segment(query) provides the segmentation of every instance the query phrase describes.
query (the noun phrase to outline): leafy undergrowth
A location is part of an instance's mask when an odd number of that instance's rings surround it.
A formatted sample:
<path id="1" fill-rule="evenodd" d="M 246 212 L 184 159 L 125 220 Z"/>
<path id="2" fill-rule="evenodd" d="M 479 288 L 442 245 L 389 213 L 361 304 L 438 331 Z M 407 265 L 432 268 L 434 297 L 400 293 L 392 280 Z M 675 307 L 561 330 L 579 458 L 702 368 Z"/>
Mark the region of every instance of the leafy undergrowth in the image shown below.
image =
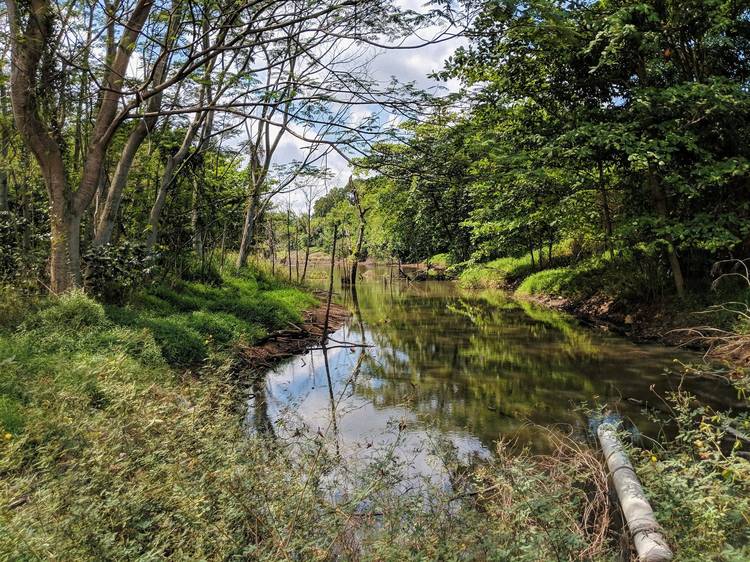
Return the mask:
<path id="1" fill-rule="evenodd" d="M 632 449 L 631 454 L 638 474 L 650 499 L 658 521 L 665 528 L 667 540 L 675 547 L 679 560 L 692 561 L 711 560 L 737 562 L 750 559 L 750 464 L 747 451 L 750 445 L 726 429 L 731 428 L 743 435 L 750 433 L 750 418 L 747 413 L 718 412 L 698 403 L 687 393 L 675 392 L 664 402 L 670 406 L 669 414 L 658 416 L 660 421 L 677 425 L 677 436 L 659 445 L 654 444 L 647 449 Z"/>

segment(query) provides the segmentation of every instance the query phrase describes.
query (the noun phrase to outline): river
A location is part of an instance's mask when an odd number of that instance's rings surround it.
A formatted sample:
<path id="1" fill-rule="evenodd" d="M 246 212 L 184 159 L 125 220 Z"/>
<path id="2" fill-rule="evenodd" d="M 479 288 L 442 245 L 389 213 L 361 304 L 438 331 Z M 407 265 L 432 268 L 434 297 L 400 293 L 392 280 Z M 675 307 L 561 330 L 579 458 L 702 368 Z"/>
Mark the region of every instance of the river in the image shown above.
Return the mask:
<path id="1" fill-rule="evenodd" d="M 643 402 L 654 404 L 680 384 L 680 377 L 667 372 L 680 366 L 675 361 L 697 362 L 700 355 L 658 345 L 643 345 L 583 326 L 571 317 L 515 298 L 501 291 L 464 290 L 451 282 L 389 282 L 387 270 L 370 268 L 354 293 L 338 285 L 335 300 L 350 309 L 353 316 L 332 335 L 326 349 L 315 349 L 276 367 L 258 384 L 249 408 L 248 425 L 286 438 L 305 431 L 327 437 L 339 456 L 364 465 L 385 449 L 409 465 L 411 474 L 436 474 L 432 449 L 438 441 L 450 443 L 460 458 L 489 457 L 498 439 L 511 440 L 516 446 L 543 452 L 548 449 L 547 433 L 538 426 L 555 427 L 585 439 L 588 425 L 580 404 L 605 405 L 631 420 L 638 431 L 658 438 L 659 428 L 643 411 Z M 719 391 L 715 382 L 692 381 L 684 384 L 692 391 L 721 405 L 720 395 L 731 401 L 731 391 Z M 327 282 L 318 278 L 319 287 Z"/>

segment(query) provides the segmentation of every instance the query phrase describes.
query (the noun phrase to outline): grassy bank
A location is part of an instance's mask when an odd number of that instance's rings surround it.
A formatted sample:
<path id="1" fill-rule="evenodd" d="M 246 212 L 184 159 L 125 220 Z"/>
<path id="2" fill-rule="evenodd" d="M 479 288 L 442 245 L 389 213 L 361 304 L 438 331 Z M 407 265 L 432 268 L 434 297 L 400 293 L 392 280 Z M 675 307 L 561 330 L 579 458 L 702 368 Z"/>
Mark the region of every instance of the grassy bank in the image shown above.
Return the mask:
<path id="1" fill-rule="evenodd" d="M 244 400 L 239 400 L 231 361 L 233 346 L 249 344 L 267 332 L 299 320 L 301 311 L 315 302 L 307 293 L 248 271 L 244 275 L 225 277 L 219 286 L 181 281 L 140 292 L 125 306 L 104 306 L 81 293 L 30 300 L 7 289 L 3 296 L 0 349 L 0 560 L 205 560 L 460 559 L 537 559 L 537 554 L 573 556 L 585 550 L 595 559 L 608 559 L 610 543 L 597 538 L 592 547 L 590 530 L 581 524 L 583 507 L 589 505 L 586 481 L 596 482 L 595 464 L 559 463 L 550 481 L 549 465 L 533 457 L 512 457 L 501 447 L 497 462 L 476 472 L 458 464 L 450 448 L 440 450 L 455 486 L 451 492 L 425 484 L 427 496 L 397 493 L 392 485 L 405 477 L 409 467 L 391 463 L 389 449 L 377 453 L 383 460 L 372 467 L 345 467 L 356 488 L 334 509 L 319 485 L 332 468 L 345 466 L 319 434 L 301 435 L 291 456 L 270 437 L 247 433 L 242 426 Z M 563 516 L 573 527 L 554 525 Z M 523 481 L 523 487 L 509 486 L 515 480 Z"/>
<path id="2" fill-rule="evenodd" d="M 425 482 L 423 494 L 404 494 L 393 485 L 406 480 L 410 467 L 393 461 L 391 450 L 374 448 L 372 466 L 349 465 L 318 432 L 300 435 L 290 444 L 243 429 L 244 395 L 239 395 L 231 360 L 235 346 L 253 343 L 265 333 L 299 321 L 300 313 L 316 302 L 307 293 L 256 273 L 246 272 L 213 285 L 183 281 L 144 290 L 122 306 L 105 306 L 80 293 L 30 300 L 8 290 L 0 303 L 0 560 L 387 560 L 616 560 L 620 550 L 620 527 L 607 495 L 607 482 L 595 450 L 553 433 L 558 452 L 546 457 L 517 454 L 501 444 L 493 461 L 469 467 L 458 462 L 456 452 L 438 438 L 429 444 L 450 475 L 451 489 Z M 722 560 L 747 559 L 748 468 L 734 452 L 721 449 L 723 418 L 685 406 L 683 436 L 665 448 L 632 452 L 670 539 L 685 560 L 704 559 L 707 552 Z M 333 470 L 344 470 L 352 486 L 333 506 L 326 485 Z"/>
<path id="3" fill-rule="evenodd" d="M 458 274 L 458 283 L 467 288 L 500 288 L 514 292 L 519 297 L 532 299 L 587 319 L 621 329 L 640 339 L 658 339 L 671 343 L 680 343 L 692 339 L 692 335 L 684 333 L 679 330 L 710 324 L 714 327 L 734 332 L 750 333 L 750 325 L 744 316 L 735 310 L 726 310 L 720 305 L 730 302 L 743 308 L 750 304 L 750 285 L 734 275 L 725 278 L 717 285 L 709 286 L 710 279 L 705 280 L 705 286 L 695 288 L 679 300 L 673 292 L 670 277 L 664 277 L 661 284 L 654 285 L 651 280 L 653 273 L 644 269 L 644 265 L 625 257 L 596 256 L 578 260 L 563 252 L 557 252 L 551 261 L 545 261 L 542 268 L 531 262 L 529 256 L 499 259 L 466 267 Z"/>
<path id="4" fill-rule="evenodd" d="M 218 286 L 185 282 L 155 287 L 134 296 L 126 306 L 105 306 L 78 292 L 58 298 L 23 299 L 9 289 L 3 294 L 0 351 L 0 560 L 64 559 L 68 560 L 153 559 L 169 556 L 179 559 L 216 558 L 253 553 L 254 544 L 268 539 L 263 525 L 276 500 L 281 511 L 286 504 L 288 481 L 284 486 L 268 473 L 271 452 L 243 438 L 230 366 L 233 346 L 251 344 L 266 333 L 300 320 L 301 312 L 318 302 L 307 293 L 250 271 L 238 276 L 226 276 Z M 258 494 L 266 494 L 267 502 L 258 502 Z"/>

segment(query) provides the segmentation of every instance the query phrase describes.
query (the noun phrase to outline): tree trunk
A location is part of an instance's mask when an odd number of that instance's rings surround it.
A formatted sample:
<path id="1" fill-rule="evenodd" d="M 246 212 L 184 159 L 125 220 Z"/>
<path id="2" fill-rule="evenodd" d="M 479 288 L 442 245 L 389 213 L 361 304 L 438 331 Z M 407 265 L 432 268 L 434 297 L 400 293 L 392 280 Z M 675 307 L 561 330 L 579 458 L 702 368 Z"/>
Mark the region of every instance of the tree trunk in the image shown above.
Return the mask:
<path id="1" fill-rule="evenodd" d="M 150 252 L 155 247 L 159 234 L 159 225 L 167 194 L 175 178 L 175 171 L 190 157 L 190 149 L 202 123 L 203 130 L 196 152 L 200 151 L 211 134 L 213 119 L 213 110 L 202 113 L 196 113 L 186 131 L 179 149 L 177 153 L 168 157 L 156 197 L 149 216 L 149 235 L 146 242 L 146 247 Z M 202 101 L 209 91 L 208 97 L 210 98 L 210 85 L 206 84 L 203 89 L 201 96 Z"/>
<path id="2" fill-rule="evenodd" d="M 329 283 L 326 311 L 321 342 L 324 346 L 327 336 L 331 304 L 334 285 L 335 257 L 336 253 L 336 247 L 338 231 L 338 225 L 335 223 L 333 230 L 333 236 L 331 258 L 330 262 Z"/>
<path id="3" fill-rule="evenodd" d="M 310 250 L 309 240 L 306 244 L 304 262 L 302 274 L 301 278 L 301 282 L 305 282 L 306 274 L 308 266 Z"/>
<path id="4" fill-rule="evenodd" d="M 85 153 L 80 181 L 75 191 L 67 184 L 68 170 L 62 147 L 52 124 L 40 109 L 50 99 L 46 96 L 51 85 L 44 83 L 49 75 L 42 63 L 46 49 L 57 36 L 55 25 L 55 12 L 49 0 L 27 3 L 23 5 L 31 11 L 26 21 L 19 9 L 17 0 L 6 0 L 10 31 L 11 57 L 11 95 L 16 128 L 39 164 L 50 202 L 51 245 L 50 278 L 51 290 L 58 293 L 80 284 L 80 219 L 89 207 L 97 189 L 99 176 L 106 151 L 117 128 L 117 116 L 124 78 L 135 44 L 153 5 L 153 0 L 138 0 L 126 21 L 111 61 L 107 64 L 98 102 L 98 111 L 91 129 L 91 141 Z"/>
<path id="5" fill-rule="evenodd" d="M 156 125 L 159 118 L 155 115 L 150 116 L 139 119 L 138 123 L 129 135 L 122 154 L 119 160 L 104 204 L 97 223 L 94 240 L 95 245 L 100 246 L 110 243 L 123 192 L 138 149 Z M 177 35 L 174 31 L 181 18 L 171 19 L 166 34 L 161 54 L 154 68 L 154 77 L 155 87 L 163 84 L 167 76 L 168 54 L 173 45 Z M 146 111 L 150 113 L 156 114 L 161 107 L 163 91 L 149 98 Z"/>
<path id="6" fill-rule="evenodd" d="M 200 203 L 199 198 L 200 198 L 197 175 L 193 174 L 192 204 L 191 213 L 191 221 L 193 249 L 195 253 L 198 257 L 202 257 L 203 253 L 203 242 L 200 224 L 200 214 L 199 209 Z"/>
<path id="7" fill-rule="evenodd" d="M 0 172 L 0 212 L 9 210 L 8 189 L 7 173 L 3 168 Z"/>
<path id="8" fill-rule="evenodd" d="M 288 279 L 290 283 L 292 280 L 292 270 L 291 247 L 291 239 L 290 216 L 291 212 L 288 208 L 287 213 L 286 227 L 287 233 L 287 251 L 288 273 Z"/>
<path id="9" fill-rule="evenodd" d="M 276 265 L 275 240 L 273 218 L 269 216 L 269 242 L 270 250 L 272 261 L 272 274 L 275 275 Z"/>
<path id="10" fill-rule="evenodd" d="M 365 226 L 364 217 L 362 217 L 360 221 L 357 240 L 356 247 L 353 257 L 353 263 L 351 271 L 350 283 L 353 287 L 356 284 L 358 267 L 358 263 L 361 259 L 362 248 L 364 237 Z"/>
<path id="11" fill-rule="evenodd" d="M 124 189 L 136 154 L 138 149 L 147 135 L 150 128 L 148 123 L 141 121 L 128 138 L 114 173 L 111 185 L 99 216 L 93 241 L 95 246 L 102 246 L 110 243 Z"/>
<path id="12" fill-rule="evenodd" d="M 150 212 L 149 219 L 149 233 L 146 243 L 146 247 L 150 252 L 155 247 L 159 234 L 159 225 L 162 212 L 166 202 L 166 198 L 169 187 L 173 181 L 175 165 L 174 157 L 169 155 L 161 180 L 155 201 Z"/>
<path id="13" fill-rule="evenodd" d="M 296 280 L 298 284 L 300 281 L 300 272 L 299 249 L 299 220 L 295 220 L 295 250 L 296 272 Z"/>
<path id="14" fill-rule="evenodd" d="M 2 157 L 2 162 L 0 162 L 0 211 L 9 211 L 8 184 L 8 174 L 6 166 L 8 162 L 9 128 L 5 124 L 5 120 L 8 115 L 7 92 L 3 82 L 0 80 L 0 116 L 2 116 L 4 122 L 0 127 L 0 157 Z M 0 61 L 0 75 L 4 74 L 3 61 Z"/>
<path id="15" fill-rule="evenodd" d="M 657 177 L 653 165 L 649 165 L 647 178 L 655 209 L 660 217 L 666 221 L 668 218 L 667 200 L 666 194 Z M 671 237 L 667 237 L 669 245 L 666 250 L 672 272 L 676 290 L 679 298 L 682 299 L 685 293 L 685 284 L 680 262 L 675 250 Z"/>
<path id="16" fill-rule="evenodd" d="M 53 205 L 50 218 L 51 234 L 50 281 L 50 288 L 53 293 L 60 294 L 74 287 L 80 286 L 81 279 L 80 264 L 80 230 L 81 216 L 75 216 L 65 203 L 64 205 Z"/>
<path id="17" fill-rule="evenodd" d="M 248 200 L 243 227 L 241 241 L 239 249 L 236 267 L 239 269 L 247 265 L 247 258 L 251 247 L 255 229 L 257 208 L 259 203 L 259 198 L 255 189 Z"/>
<path id="18" fill-rule="evenodd" d="M 604 227 L 605 231 L 605 240 L 606 248 L 609 252 L 612 259 L 614 259 L 614 252 L 612 244 L 612 239 L 613 229 L 610 209 L 609 206 L 608 195 L 605 182 L 603 162 L 600 159 L 597 163 L 598 164 L 599 182 L 599 189 L 601 197 Z"/>
<path id="19" fill-rule="evenodd" d="M 362 249 L 366 224 L 365 219 L 367 210 L 362 207 L 361 201 L 352 177 L 349 177 L 349 188 L 352 194 L 353 199 L 359 215 L 359 225 L 357 241 L 355 250 L 353 254 L 353 264 L 350 279 L 350 283 L 353 287 L 356 285 L 358 265 L 359 262 L 362 258 Z"/>

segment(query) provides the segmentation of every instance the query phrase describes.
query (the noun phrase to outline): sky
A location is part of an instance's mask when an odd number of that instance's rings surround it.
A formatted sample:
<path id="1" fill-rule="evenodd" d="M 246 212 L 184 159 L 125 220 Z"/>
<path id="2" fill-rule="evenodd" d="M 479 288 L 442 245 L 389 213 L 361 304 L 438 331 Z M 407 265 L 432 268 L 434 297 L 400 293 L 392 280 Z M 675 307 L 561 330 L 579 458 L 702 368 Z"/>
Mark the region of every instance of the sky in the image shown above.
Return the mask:
<path id="1" fill-rule="evenodd" d="M 454 80 L 445 82 L 432 79 L 428 75 L 443 68 L 444 62 L 459 46 L 466 42 L 460 37 L 443 42 L 411 50 L 381 50 L 376 52 L 376 56 L 370 65 L 373 79 L 382 84 L 388 84 L 394 76 L 401 83 L 414 82 L 417 88 L 431 90 L 440 96 L 458 90 L 459 84 Z M 275 163 L 281 164 L 304 159 L 303 148 L 307 143 L 286 134 L 275 154 Z M 325 182 L 327 188 L 343 186 L 349 178 L 351 171 L 345 159 L 333 151 L 327 158 L 327 164 L 333 176 Z M 285 205 L 289 196 L 293 207 L 301 208 L 305 198 L 301 192 L 288 195 L 281 195 L 276 203 Z M 357 121 L 366 116 L 371 111 L 381 111 L 381 107 L 368 107 L 354 108 L 352 112 L 352 120 Z M 403 0 L 399 2 L 402 7 L 418 11 L 423 10 L 421 1 Z M 388 119 L 387 113 L 383 118 Z"/>

